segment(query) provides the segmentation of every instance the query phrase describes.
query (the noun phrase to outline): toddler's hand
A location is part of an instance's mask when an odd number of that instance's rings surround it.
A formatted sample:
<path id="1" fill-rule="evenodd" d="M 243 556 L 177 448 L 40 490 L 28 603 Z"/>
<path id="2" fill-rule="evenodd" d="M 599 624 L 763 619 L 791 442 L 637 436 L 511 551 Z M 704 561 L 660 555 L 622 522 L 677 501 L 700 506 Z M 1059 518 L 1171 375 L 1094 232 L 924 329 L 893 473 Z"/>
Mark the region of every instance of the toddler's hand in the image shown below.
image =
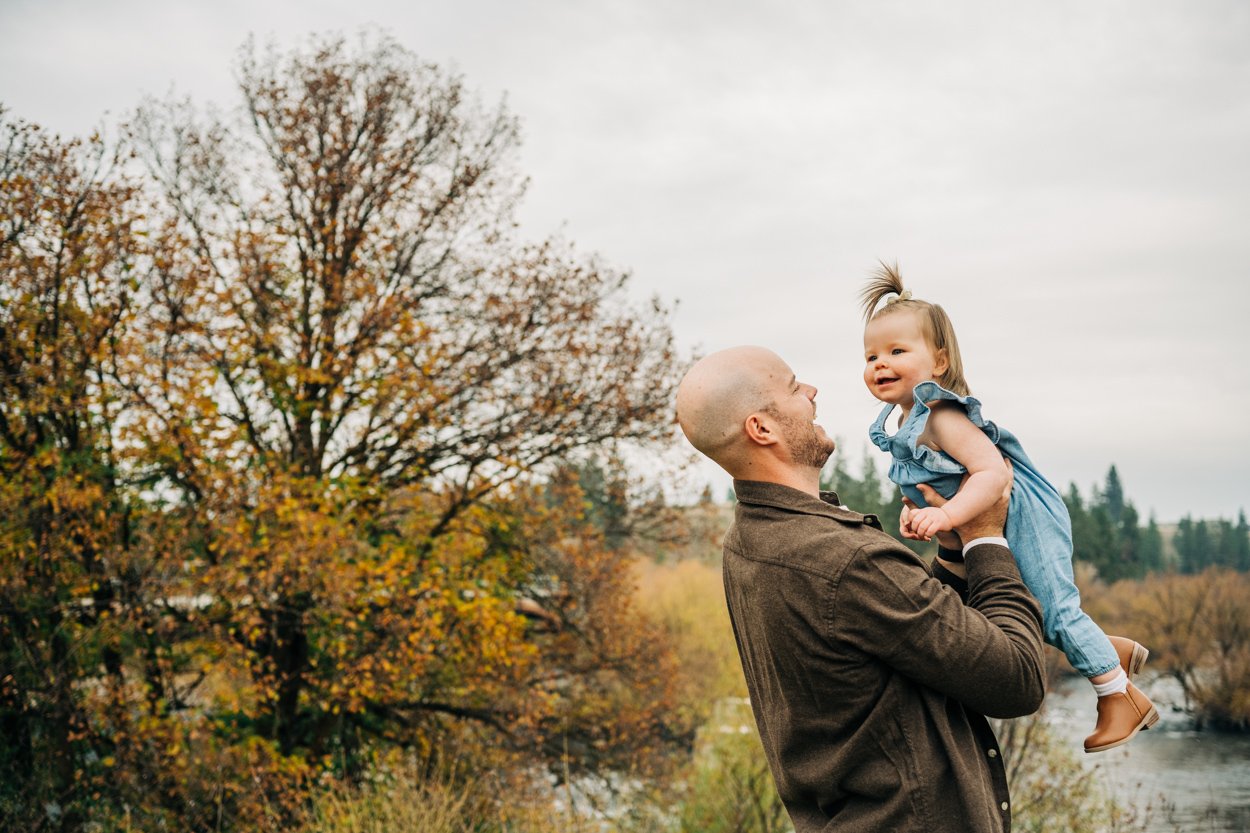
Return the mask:
<path id="1" fill-rule="evenodd" d="M 936 507 L 927 507 L 910 513 L 910 529 L 924 540 L 929 540 L 938 533 L 953 530 L 953 523 L 945 511 Z"/>
<path id="2" fill-rule="evenodd" d="M 917 510 L 914 504 L 909 500 L 904 498 L 899 520 L 899 528 L 900 534 L 904 539 L 911 540 L 927 540 L 914 532 L 911 520 Z"/>

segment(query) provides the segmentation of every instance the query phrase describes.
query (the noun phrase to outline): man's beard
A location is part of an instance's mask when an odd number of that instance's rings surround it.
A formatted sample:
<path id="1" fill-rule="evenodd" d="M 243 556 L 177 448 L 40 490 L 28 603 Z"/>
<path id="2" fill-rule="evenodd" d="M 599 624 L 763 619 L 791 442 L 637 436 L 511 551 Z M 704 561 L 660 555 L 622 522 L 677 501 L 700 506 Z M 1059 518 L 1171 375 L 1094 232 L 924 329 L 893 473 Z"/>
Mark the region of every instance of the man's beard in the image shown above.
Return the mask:
<path id="1" fill-rule="evenodd" d="M 834 442 L 819 437 L 814 423 L 783 415 L 775 415 L 781 425 L 784 437 L 791 454 L 793 462 L 797 465 L 821 469 L 834 450 Z"/>

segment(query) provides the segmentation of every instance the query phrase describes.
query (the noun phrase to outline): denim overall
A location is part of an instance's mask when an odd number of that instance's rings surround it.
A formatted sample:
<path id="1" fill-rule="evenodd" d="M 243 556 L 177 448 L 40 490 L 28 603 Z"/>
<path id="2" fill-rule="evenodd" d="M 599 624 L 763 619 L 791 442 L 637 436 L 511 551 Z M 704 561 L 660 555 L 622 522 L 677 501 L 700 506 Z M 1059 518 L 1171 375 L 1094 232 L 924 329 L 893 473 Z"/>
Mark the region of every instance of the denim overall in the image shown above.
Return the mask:
<path id="1" fill-rule="evenodd" d="M 1073 581 L 1071 523 L 1060 493 L 1038 472 L 1014 435 L 982 417 L 980 402 L 975 398 L 957 395 L 928 380 L 914 387 L 914 405 L 907 419 L 892 437 L 886 433 L 885 424 L 895 405 L 887 405 L 869 431 L 871 440 L 881 449 L 893 455 L 888 475 L 917 506 L 927 506 L 915 484 L 926 483 L 945 498 L 952 497 L 967 470 L 955 458 L 916 443 L 927 423 L 931 403 L 940 399 L 961 404 L 971 422 L 982 430 L 1012 464 L 1014 477 L 1005 532 L 1024 582 L 1042 606 L 1045 641 L 1061 650 L 1079 673 L 1089 678 L 1117 668 L 1118 658 L 1106 635 L 1081 608 L 1079 593 Z"/>

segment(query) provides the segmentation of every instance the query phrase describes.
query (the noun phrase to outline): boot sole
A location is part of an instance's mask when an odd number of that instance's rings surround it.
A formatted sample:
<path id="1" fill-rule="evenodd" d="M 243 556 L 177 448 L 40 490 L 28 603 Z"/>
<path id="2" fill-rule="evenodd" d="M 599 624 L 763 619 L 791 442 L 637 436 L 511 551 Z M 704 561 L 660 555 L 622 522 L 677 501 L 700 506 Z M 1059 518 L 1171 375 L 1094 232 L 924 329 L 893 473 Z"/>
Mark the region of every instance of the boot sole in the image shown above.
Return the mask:
<path id="1" fill-rule="evenodd" d="M 1160 719 L 1156 708 L 1152 706 L 1148 713 L 1144 716 L 1137 726 L 1126 737 L 1111 743 L 1100 746 L 1085 749 L 1085 753 L 1095 753 L 1104 751 L 1118 747 L 1127 743 L 1133 739 L 1139 731 L 1148 729 L 1156 724 Z"/>

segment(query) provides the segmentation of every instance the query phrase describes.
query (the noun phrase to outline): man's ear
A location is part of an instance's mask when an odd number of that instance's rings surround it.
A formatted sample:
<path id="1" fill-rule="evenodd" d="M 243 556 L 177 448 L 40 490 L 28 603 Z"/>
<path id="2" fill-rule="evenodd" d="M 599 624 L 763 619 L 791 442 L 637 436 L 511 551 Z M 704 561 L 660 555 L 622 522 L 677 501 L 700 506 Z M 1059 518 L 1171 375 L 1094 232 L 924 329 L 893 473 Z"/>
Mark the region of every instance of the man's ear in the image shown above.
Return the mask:
<path id="1" fill-rule="evenodd" d="M 744 430 L 749 440 L 757 444 L 766 446 L 776 444 L 779 440 L 779 436 L 762 413 L 754 413 L 747 417 L 744 424 Z"/>

